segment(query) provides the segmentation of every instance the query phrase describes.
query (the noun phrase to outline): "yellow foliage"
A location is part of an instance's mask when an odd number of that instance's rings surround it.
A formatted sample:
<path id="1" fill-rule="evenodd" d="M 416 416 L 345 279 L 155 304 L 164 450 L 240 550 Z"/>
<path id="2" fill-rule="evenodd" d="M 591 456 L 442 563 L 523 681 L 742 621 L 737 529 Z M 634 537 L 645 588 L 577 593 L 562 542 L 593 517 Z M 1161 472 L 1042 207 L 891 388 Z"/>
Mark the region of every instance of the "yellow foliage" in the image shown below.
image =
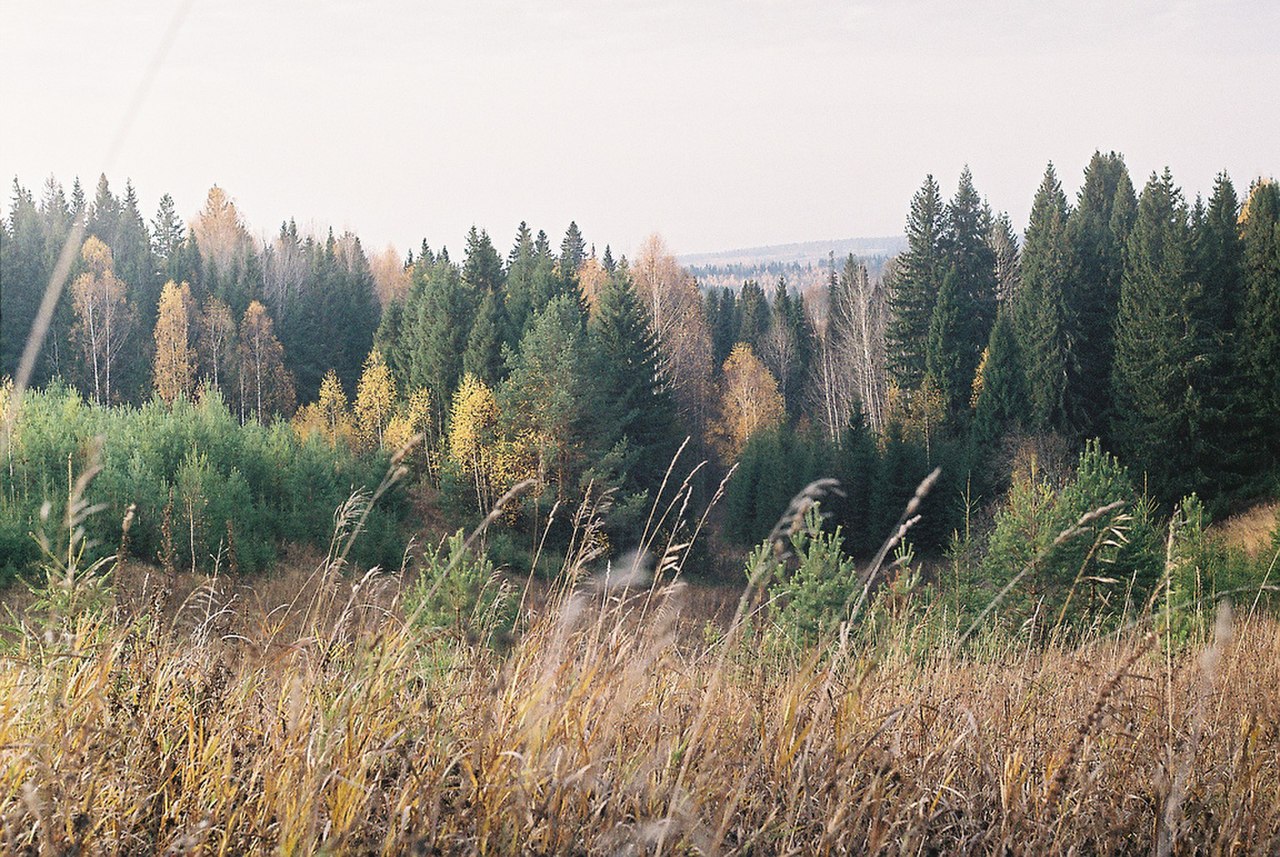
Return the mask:
<path id="1" fill-rule="evenodd" d="M 985 385 L 985 373 L 989 357 L 989 348 L 984 348 L 981 354 L 972 384 L 972 389 L 970 403 L 971 408 L 976 409 Z"/>
<path id="2" fill-rule="evenodd" d="M 735 460 L 740 454 L 750 436 L 761 430 L 780 424 L 785 416 L 785 404 L 779 391 L 777 381 L 748 345 L 740 342 L 732 349 L 723 367 L 724 380 L 719 423 L 712 428 L 713 441 L 729 461 Z"/>
<path id="3" fill-rule="evenodd" d="M 184 282 L 180 286 L 170 279 L 163 287 L 159 302 L 154 334 L 156 350 L 153 366 L 153 381 L 156 392 L 161 400 L 170 405 L 176 400 L 189 398 L 193 389 L 195 377 L 195 351 L 191 346 L 190 328 L 194 305 L 189 285 Z"/>
<path id="4" fill-rule="evenodd" d="M 466 473 L 488 475 L 489 467 L 488 456 L 496 442 L 496 429 L 499 413 L 497 402 L 492 390 L 481 380 L 468 372 L 453 397 L 450 415 L 448 446 L 450 456 Z"/>
<path id="5" fill-rule="evenodd" d="M 380 352 L 375 349 L 367 357 L 358 386 L 355 404 L 355 417 L 357 432 L 363 443 L 369 446 L 384 445 L 384 432 L 395 405 L 397 394 L 395 381 Z"/>
<path id="6" fill-rule="evenodd" d="M 325 430 L 323 416 L 317 403 L 311 403 L 298 409 L 291 420 L 291 427 L 300 440 L 304 441 L 312 435 L 323 435 Z"/>
<path id="7" fill-rule="evenodd" d="M 334 370 L 330 369 L 322 380 L 317 403 L 321 430 L 327 442 L 331 445 L 336 445 L 340 439 L 349 443 L 355 438 L 355 430 L 347 404 L 347 399 L 341 384 Z"/>

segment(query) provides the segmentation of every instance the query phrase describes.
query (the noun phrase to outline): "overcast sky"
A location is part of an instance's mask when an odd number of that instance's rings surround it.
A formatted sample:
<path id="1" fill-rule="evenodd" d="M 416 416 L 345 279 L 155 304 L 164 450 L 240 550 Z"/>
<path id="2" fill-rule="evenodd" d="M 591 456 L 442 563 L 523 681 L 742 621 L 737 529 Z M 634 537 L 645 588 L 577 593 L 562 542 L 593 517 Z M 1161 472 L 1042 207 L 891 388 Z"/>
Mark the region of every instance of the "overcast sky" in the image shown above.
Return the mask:
<path id="1" fill-rule="evenodd" d="M 1255 175 L 1280 173 L 1280 4 L 1272 0 L 1121 2 L 837 2 L 833 0 L 603 0 L 572 2 L 398 2 L 195 0 L 186 4 L 0 0 L 0 171 L 36 191 L 51 172 L 67 184 L 78 174 L 89 190 L 104 167 L 118 193 L 131 177 L 149 219 L 166 190 L 189 221 L 213 182 L 230 192 L 255 233 L 273 233 L 282 219 L 357 231 L 368 248 L 460 245 L 471 223 L 487 229 L 505 251 L 521 219 L 559 238 L 572 218 L 591 242 L 630 252 L 650 232 L 659 230 L 678 253 L 898 232 L 913 193 L 930 171 L 950 194 L 964 163 L 971 165 L 979 191 L 1023 225 L 1045 163 L 1052 160 L 1071 195 L 1093 150 L 1120 150 L 1138 183 L 1167 163 L 1190 200 L 1226 168 L 1242 191 Z M 149 88 L 141 88 L 150 63 L 168 44 Z"/>

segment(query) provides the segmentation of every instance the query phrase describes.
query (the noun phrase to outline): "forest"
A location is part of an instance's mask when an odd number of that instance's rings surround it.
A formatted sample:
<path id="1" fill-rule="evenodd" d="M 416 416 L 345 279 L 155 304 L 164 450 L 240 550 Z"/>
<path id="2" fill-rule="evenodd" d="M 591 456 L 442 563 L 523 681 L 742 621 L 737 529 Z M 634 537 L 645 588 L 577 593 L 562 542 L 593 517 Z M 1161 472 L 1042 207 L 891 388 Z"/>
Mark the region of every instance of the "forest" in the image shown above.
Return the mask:
<path id="1" fill-rule="evenodd" d="M 1025 235 L 981 198 L 967 169 L 950 201 L 930 176 L 912 199 L 906 224 L 907 248 L 873 277 L 862 259 L 833 260 L 825 283 L 800 291 L 785 279 L 703 289 L 653 235 L 630 260 L 588 244 L 574 223 L 558 243 L 522 224 L 504 257 L 485 230 L 471 229 L 459 260 L 425 242 L 402 259 L 391 249 L 370 258 L 354 234 L 302 235 L 290 220 L 271 241 L 254 240 L 232 199 L 217 185 L 188 226 L 166 194 L 148 223 L 130 183 L 117 198 L 104 175 L 90 201 L 77 179 L 69 194 L 51 177 L 38 199 L 15 181 L 0 256 L 3 290 L 1 373 L 13 377 L 57 257 L 74 230 L 79 252 L 31 373 L 30 386 L 43 390 L 13 425 L 1 519 L 10 571 L 36 558 L 28 534 L 63 460 L 95 434 L 105 434 L 107 475 L 161 442 L 154 421 L 181 438 L 127 490 L 106 494 L 116 527 L 130 501 L 138 506 L 138 556 L 153 560 L 169 494 L 194 455 L 225 489 L 256 468 L 241 437 L 275 436 L 275 450 L 321 444 L 363 470 L 348 486 L 376 484 L 377 459 L 422 436 L 413 472 L 456 526 L 478 519 L 516 482 L 537 483 L 505 522 L 508 561 L 528 563 L 554 505 L 573 510 L 592 493 L 610 498 L 605 530 L 620 550 L 632 545 L 675 453 L 686 439 L 682 468 L 707 461 L 693 482 L 695 506 L 705 505 L 733 467 L 714 525 L 730 545 L 758 543 L 791 497 L 814 478 L 834 477 L 844 486 L 826 508 L 855 557 L 873 553 L 920 481 L 936 466 L 943 474 L 911 535 L 917 549 L 935 555 L 978 518 L 989 526 L 1018 478 L 1057 493 L 1068 483 L 1082 450 L 1114 461 L 1153 522 L 1192 498 L 1216 519 L 1280 492 L 1280 302 L 1276 183 L 1257 179 L 1241 196 L 1223 173 L 1208 196 L 1188 203 L 1167 169 L 1136 190 L 1121 155 L 1095 153 L 1072 203 L 1050 164 L 1036 192 Z M 224 533 L 216 499 L 202 496 L 199 528 Z M 270 542 L 313 539 L 295 526 L 272 526 Z M 198 567 L 218 552 L 207 540 L 186 546 Z M 194 439 L 197 415 L 218 426 L 219 439 Z M 564 547 L 570 516 L 562 515 L 547 544 Z M 250 484 L 255 503 L 269 502 L 270 487 Z M 63 421 L 36 417 L 42 406 L 69 414 Z"/>
<path id="2" fill-rule="evenodd" d="M 16 606 L 1 632 L 0 839 L 16 849 L 106 843 L 115 851 L 533 853 L 662 853 L 1125 851 L 1154 837 L 1164 853 L 1263 852 L 1280 842 L 1275 756 L 1280 446 L 1280 183 L 1263 177 L 1238 190 L 1226 173 L 1190 201 L 1166 168 L 1137 186 L 1120 154 L 1096 152 L 1072 197 L 1049 164 L 1022 232 L 980 194 L 967 168 L 949 199 L 931 175 L 908 203 L 905 250 L 891 259 L 833 258 L 822 278 L 703 285 L 654 234 L 629 257 L 590 242 L 574 221 L 558 240 L 522 222 L 504 255 L 484 228 L 471 227 L 458 253 L 437 242 L 370 254 L 353 233 L 303 233 L 291 219 L 271 239 L 255 239 L 229 192 L 215 185 L 188 224 L 167 194 L 147 219 L 132 185 L 14 187 L 0 234 L 0 409 L 5 413 L 0 508 L 0 584 Z M 1214 523 L 1260 508 L 1267 520 L 1245 545 L 1220 537 Z M 71 262 L 56 303 L 41 309 L 61 260 Z"/>

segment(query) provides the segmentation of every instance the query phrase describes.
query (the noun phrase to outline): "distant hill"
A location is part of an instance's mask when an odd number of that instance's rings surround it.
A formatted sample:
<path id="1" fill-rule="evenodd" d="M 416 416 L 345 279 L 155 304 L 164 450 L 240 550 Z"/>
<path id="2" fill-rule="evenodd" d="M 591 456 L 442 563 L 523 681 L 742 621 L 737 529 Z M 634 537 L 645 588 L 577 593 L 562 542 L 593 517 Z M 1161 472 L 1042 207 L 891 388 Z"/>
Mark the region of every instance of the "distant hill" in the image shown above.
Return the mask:
<path id="1" fill-rule="evenodd" d="M 804 242 L 691 254 L 678 257 L 678 261 L 685 267 L 722 267 L 734 265 L 755 265 L 772 262 L 783 263 L 826 263 L 832 254 L 839 260 L 851 253 L 861 258 L 890 257 L 906 248 L 906 240 L 903 235 L 878 237 L 851 238 Z"/>
<path id="2" fill-rule="evenodd" d="M 872 277 L 878 276 L 886 261 L 906 247 L 905 236 L 885 236 L 814 241 L 683 255 L 677 260 L 692 273 L 703 288 L 740 287 L 743 281 L 753 279 L 765 286 L 767 291 L 781 277 L 785 276 L 792 287 L 801 292 L 808 291 L 826 282 L 832 261 L 839 267 L 847 255 L 852 254 L 865 262 Z"/>

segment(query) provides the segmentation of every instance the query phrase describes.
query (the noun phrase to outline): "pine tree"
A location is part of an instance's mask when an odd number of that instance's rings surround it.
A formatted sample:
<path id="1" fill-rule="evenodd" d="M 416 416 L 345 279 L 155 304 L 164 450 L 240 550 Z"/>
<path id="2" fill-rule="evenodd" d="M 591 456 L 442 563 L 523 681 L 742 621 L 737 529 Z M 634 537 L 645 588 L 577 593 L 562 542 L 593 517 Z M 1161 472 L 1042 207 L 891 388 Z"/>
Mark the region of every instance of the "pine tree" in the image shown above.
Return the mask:
<path id="1" fill-rule="evenodd" d="M 1202 368 L 1210 346 L 1196 306 L 1201 289 L 1194 279 L 1191 232 L 1186 205 L 1167 168 L 1162 175 L 1152 175 L 1139 200 L 1137 217 L 1128 241 L 1117 321 L 1113 373 L 1115 405 L 1112 434 L 1122 457 L 1149 476 L 1152 495 L 1167 504 L 1204 487 L 1205 451 Z"/>
<path id="2" fill-rule="evenodd" d="M 1014 318 L 1024 369 L 1029 402 L 1028 425 L 1039 431 L 1067 429 L 1066 398 L 1067 379 L 1072 356 L 1067 333 L 1073 328 L 1068 313 L 1066 292 L 1070 260 L 1070 247 L 1066 230 L 1069 214 L 1068 202 L 1051 163 L 1034 199 L 1022 257 L 1021 291 L 1014 304 Z"/>
<path id="3" fill-rule="evenodd" d="M 1114 356 L 1114 335 L 1124 263 L 1124 250 L 1138 204 L 1123 158 L 1114 152 L 1107 155 L 1095 152 L 1087 168 L 1077 203 L 1068 220 L 1068 235 L 1072 253 L 1071 280 L 1068 298 L 1069 341 L 1073 343 L 1074 358 L 1068 368 L 1067 406 L 1075 433 L 1085 437 L 1101 435 L 1109 423 L 1112 404 L 1111 379 Z"/>
<path id="4" fill-rule="evenodd" d="M 902 389 L 910 391 L 919 388 L 926 370 L 926 355 L 930 326 L 945 270 L 942 242 L 945 215 L 938 185 L 930 174 L 913 198 L 906 228 L 908 249 L 898 257 L 893 276 L 889 280 L 889 320 L 887 334 L 890 373 Z"/>

